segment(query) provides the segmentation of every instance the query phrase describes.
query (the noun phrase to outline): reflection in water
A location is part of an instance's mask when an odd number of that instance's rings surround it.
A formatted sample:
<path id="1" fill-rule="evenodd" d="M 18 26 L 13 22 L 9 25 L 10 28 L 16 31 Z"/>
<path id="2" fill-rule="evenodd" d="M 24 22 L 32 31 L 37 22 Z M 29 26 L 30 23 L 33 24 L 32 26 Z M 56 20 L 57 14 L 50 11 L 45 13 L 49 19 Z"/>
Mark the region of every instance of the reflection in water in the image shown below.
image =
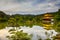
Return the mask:
<path id="1" fill-rule="evenodd" d="M 38 40 L 40 38 L 44 40 L 44 39 L 48 38 L 48 37 L 45 33 L 46 31 L 48 35 L 49 34 L 50 35 L 49 38 L 50 38 L 52 37 L 50 36 L 54 36 L 58 33 L 53 30 L 46 30 L 42 27 L 38 26 L 34 26 L 31 28 L 24 26 L 23 28 L 21 25 L 21 29 L 18 30 L 23 30 L 23 32 L 25 32 L 29 34 L 33 34 L 32 40 Z M 0 30 L 0 40 L 9 40 L 5 37 L 8 35 L 10 35 L 8 32 L 9 29 L 12 29 L 12 27 L 10 27 Z M 53 31 L 53 34 L 52 33 Z M 2 39 L 2 37 L 3 37 L 3 38 Z M 52 35 L 51 35 L 51 34 L 52 34 Z"/>

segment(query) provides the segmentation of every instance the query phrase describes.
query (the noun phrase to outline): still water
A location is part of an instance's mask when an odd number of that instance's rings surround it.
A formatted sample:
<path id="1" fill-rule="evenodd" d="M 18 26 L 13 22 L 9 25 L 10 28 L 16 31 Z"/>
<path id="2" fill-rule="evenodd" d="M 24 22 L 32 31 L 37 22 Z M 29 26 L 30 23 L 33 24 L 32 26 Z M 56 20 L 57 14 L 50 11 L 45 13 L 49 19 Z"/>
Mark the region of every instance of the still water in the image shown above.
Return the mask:
<path id="1" fill-rule="evenodd" d="M 33 35 L 32 40 L 38 40 L 40 38 L 43 40 L 47 39 L 45 38 L 50 38 L 52 40 L 51 36 L 52 37 L 54 36 L 58 33 L 54 31 L 56 30 L 47 30 L 40 26 L 34 26 L 31 28 L 24 26 L 22 27 L 21 25 L 21 29 L 17 29 L 19 30 L 23 30 L 23 32 L 30 34 L 32 34 Z M 8 31 L 13 28 L 11 27 L 7 27 L 4 29 L 0 30 L 0 40 L 9 40 L 5 37 L 9 35 L 10 35 Z M 51 35 L 49 36 L 48 36 L 44 33 L 47 32 L 49 34 L 47 35 Z M 53 31 L 53 35 L 52 33 Z"/>

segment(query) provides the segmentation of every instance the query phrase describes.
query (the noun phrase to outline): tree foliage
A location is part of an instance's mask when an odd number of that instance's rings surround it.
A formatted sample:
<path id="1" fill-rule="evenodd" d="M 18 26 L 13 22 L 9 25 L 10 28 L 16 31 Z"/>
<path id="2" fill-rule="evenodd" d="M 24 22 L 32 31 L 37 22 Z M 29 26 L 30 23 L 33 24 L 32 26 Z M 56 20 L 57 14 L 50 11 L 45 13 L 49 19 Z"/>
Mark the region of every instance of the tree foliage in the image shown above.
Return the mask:
<path id="1" fill-rule="evenodd" d="M 31 36 L 26 33 L 25 33 L 21 30 L 22 31 L 13 32 L 15 31 L 11 32 L 12 35 L 11 36 L 7 36 L 8 39 L 11 40 L 31 40 Z"/>
<path id="2" fill-rule="evenodd" d="M 20 15 L 22 14 L 9 15 L 6 14 L 2 11 L 0 11 L 0 28 L 4 28 L 3 27 L 5 28 L 6 26 L 13 27 L 26 26 L 32 27 L 34 25 L 43 26 L 43 24 L 42 19 L 44 14 L 38 15 Z M 59 27 L 60 23 L 60 8 L 59 11 L 51 13 L 49 14 L 53 15 L 54 23 L 52 29 L 53 27 L 56 31 L 56 28 L 58 30 L 60 26 Z"/>

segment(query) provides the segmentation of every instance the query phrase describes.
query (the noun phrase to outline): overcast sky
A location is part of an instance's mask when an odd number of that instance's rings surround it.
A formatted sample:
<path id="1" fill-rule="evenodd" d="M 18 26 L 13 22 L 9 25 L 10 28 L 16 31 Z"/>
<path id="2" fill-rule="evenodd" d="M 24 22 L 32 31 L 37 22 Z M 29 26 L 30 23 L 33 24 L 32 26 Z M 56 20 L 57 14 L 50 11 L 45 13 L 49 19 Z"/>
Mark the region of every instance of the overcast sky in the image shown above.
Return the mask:
<path id="1" fill-rule="evenodd" d="M 32 14 L 37 15 L 35 14 L 40 14 L 48 12 L 53 12 L 57 11 L 60 7 L 60 0 L 0 0 L 0 10 L 5 12 L 7 14 L 17 14 L 15 13 L 20 14 Z"/>

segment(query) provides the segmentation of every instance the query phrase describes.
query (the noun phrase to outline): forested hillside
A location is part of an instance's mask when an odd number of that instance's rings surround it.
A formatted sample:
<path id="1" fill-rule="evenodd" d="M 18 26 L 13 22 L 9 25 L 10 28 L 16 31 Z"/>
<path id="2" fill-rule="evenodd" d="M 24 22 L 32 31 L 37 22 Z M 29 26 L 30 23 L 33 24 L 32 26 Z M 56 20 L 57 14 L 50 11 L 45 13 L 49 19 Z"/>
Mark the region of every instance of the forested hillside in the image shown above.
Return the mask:
<path id="1" fill-rule="evenodd" d="M 43 15 L 46 14 L 46 13 L 38 15 L 24 15 L 18 14 L 12 15 L 8 15 L 2 11 L 0 11 L 0 29 L 7 27 L 5 26 L 12 27 L 10 26 L 15 27 L 24 26 L 28 26 L 33 27 L 31 26 L 36 25 L 43 26 L 42 23 L 43 25 L 42 21 Z M 58 28 L 59 30 L 57 31 L 60 31 L 59 27 L 60 29 L 60 9 L 56 12 L 49 13 L 49 14 L 53 15 L 54 23 L 52 27 L 53 28 L 57 30 Z"/>

